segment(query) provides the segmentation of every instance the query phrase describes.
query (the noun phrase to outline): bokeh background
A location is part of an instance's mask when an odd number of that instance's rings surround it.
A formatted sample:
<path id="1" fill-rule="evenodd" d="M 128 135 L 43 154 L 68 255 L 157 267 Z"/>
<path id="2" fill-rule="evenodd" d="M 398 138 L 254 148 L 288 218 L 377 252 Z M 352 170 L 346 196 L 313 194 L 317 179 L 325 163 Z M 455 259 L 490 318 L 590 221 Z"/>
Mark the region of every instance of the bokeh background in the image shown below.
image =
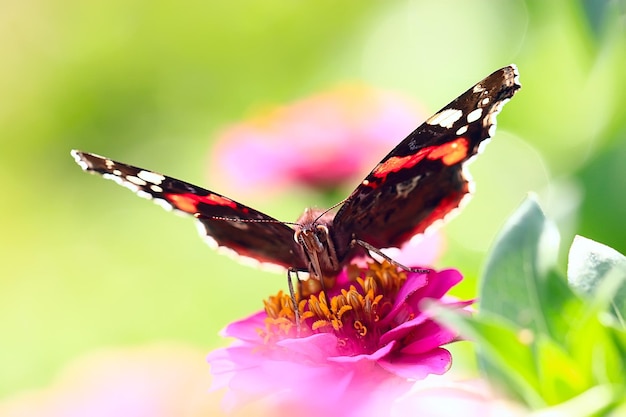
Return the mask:
<path id="1" fill-rule="evenodd" d="M 296 219 L 304 207 L 329 205 L 321 194 L 304 189 L 274 190 L 249 196 L 229 185 L 229 180 L 211 168 L 213 143 L 223 129 L 269 107 L 289 103 L 350 81 L 401 93 L 417 101 L 429 115 L 495 69 L 513 62 L 519 66 L 523 88 L 501 113 L 496 137 L 470 168 L 478 188 L 472 203 L 442 230 L 447 244 L 436 266 L 459 268 L 468 278 L 454 293 L 471 297 L 489 246 L 502 223 L 530 191 L 538 194 L 545 210 L 561 228 L 563 261 L 573 234 L 582 234 L 626 253 L 626 6 L 623 0 L 494 1 L 331 1 L 299 2 L 283 0 L 195 1 L 6 1 L 0 3 L 0 179 L 2 186 L 0 225 L 0 398 L 9 401 L 24 392 L 45 389 L 77 358 L 110 348 L 132 348 L 168 342 L 202 353 L 224 344 L 217 333 L 225 324 L 262 308 L 261 299 L 285 286 L 285 277 L 243 266 L 210 250 L 198 239 L 191 220 L 170 215 L 110 182 L 82 173 L 68 153 L 73 148 L 94 152 L 203 185 L 289 222 Z M 200 355 L 197 368 L 209 374 Z"/>

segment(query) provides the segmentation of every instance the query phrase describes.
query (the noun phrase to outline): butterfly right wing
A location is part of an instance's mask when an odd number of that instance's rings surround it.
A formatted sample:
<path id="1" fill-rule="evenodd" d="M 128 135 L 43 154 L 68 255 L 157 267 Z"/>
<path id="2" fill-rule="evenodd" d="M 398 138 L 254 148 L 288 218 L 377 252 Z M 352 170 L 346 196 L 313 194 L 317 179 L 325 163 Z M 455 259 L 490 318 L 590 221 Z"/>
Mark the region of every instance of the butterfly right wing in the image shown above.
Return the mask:
<path id="1" fill-rule="evenodd" d="M 197 219 L 199 232 L 211 246 L 263 264 L 269 264 L 306 271 L 307 267 L 301 254 L 301 248 L 294 240 L 294 229 L 271 217 L 216 193 L 177 179 L 122 163 L 94 154 L 73 150 L 71 154 L 79 165 L 87 172 L 95 173 L 112 180 L 136 193 L 140 197 L 150 199 L 168 210 L 176 210 L 193 216 Z"/>
<path id="2" fill-rule="evenodd" d="M 348 248 L 350 242 L 355 236 L 377 248 L 399 247 L 415 235 L 422 233 L 433 224 L 440 223 L 459 207 L 472 191 L 471 179 L 466 170 L 467 163 L 476 155 L 495 132 L 496 117 L 505 103 L 509 101 L 520 87 L 517 69 L 513 64 L 495 71 L 462 94 L 422 124 L 390 152 L 358 186 L 336 214 L 333 224 L 337 247 Z M 339 254 L 340 259 L 349 255 L 344 252 Z"/>

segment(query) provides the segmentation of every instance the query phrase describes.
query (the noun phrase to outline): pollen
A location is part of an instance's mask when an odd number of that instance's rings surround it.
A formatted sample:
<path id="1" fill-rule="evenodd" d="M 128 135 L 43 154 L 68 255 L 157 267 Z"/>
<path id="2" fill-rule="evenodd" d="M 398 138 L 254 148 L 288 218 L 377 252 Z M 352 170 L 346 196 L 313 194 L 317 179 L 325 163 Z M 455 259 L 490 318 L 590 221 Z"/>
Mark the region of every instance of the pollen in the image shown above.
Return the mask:
<path id="1" fill-rule="evenodd" d="M 381 324 L 382 318 L 392 310 L 396 297 L 406 278 L 406 274 L 384 260 L 382 263 L 372 262 L 356 276 L 352 274 L 351 281 L 341 288 L 332 288 L 326 293 L 322 291 L 302 299 L 298 296 L 297 301 L 300 323 L 296 323 L 296 316 L 290 295 L 280 292 L 264 301 L 266 314 L 265 328 L 259 331 L 267 344 L 289 337 L 303 337 L 319 333 L 334 333 L 337 337 L 339 350 L 347 350 L 354 351 L 355 347 L 363 353 L 370 353 L 375 350 L 380 335 L 389 330 Z"/>

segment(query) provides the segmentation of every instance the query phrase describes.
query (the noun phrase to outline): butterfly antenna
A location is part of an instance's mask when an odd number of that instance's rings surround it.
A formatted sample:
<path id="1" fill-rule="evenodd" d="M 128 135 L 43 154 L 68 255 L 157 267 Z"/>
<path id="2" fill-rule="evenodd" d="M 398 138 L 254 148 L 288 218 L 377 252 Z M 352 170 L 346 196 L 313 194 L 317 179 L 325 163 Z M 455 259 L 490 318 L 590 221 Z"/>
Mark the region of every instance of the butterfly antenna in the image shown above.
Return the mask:
<path id="1" fill-rule="evenodd" d="M 264 223 L 283 224 L 287 225 L 298 226 L 298 223 L 281 221 L 272 219 L 246 219 L 234 218 L 218 216 L 196 216 L 201 217 L 208 219 L 226 221 L 234 222 L 249 223 Z"/>
<path id="2" fill-rule="evenodd" d="M 325 210 L 321 213 L 315 218 L 314 223 L 316 222 L 325 215 L 329 212 L 342 205 L 347 201 L 349 200 L 349 197 L 346 198 L 335 204 L 329 208 Z"/>

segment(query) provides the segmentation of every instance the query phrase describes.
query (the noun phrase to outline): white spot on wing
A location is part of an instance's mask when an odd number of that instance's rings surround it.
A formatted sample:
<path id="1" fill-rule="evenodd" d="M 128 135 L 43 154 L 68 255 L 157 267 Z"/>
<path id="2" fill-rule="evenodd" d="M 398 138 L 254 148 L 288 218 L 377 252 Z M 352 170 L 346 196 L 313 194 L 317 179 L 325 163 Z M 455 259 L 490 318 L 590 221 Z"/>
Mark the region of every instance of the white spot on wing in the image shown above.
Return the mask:
<path id="1" fill-rule="evenodd" d="M 165 178 L 163 175 L 159 174 L 149 171 L 141 170 L 136 176 L 152 184 L 159 185 L 160 185 Z"/>
<path id="2" fill-rule="evenodd" d="M 260 262 L 259 265 L 260 269 L 270 272 L 277 273 L 285 273 L 287 269 L 280 265 L 275 264 L 266 262 Z M 309 278 L 309 274 L 307 273 L 302 272 L 298 272 L 299 278 L 301 280 L 306 280 Z"/>
<path id="3" fill-rule="evenodd" d="M 426 123 L 430 125 L 438 125 L 445 128 L 451 128 L 455 122 L 461 118 L 463 114 L 461 110 L 453 109 L 445 109 L 426 120 Z"/>
<path id="4" fill-rule="evenodd" d="M 213 249 L 217 249 L 219 246 L 216 240 L 210 236 L 208 235 L 206 227 L 202 222 L 198 221 L 196 221 L 196 225 L 198 232 L 207 245 Z"/>
<path id="5" fill-rule="evenodd" d="M 485 147 L 490 143 L 491 139 L 491 137 L 489 137 L 481 142 L 478 146 L 477 153 L 477 155 L 482 153 L 483 152 Z M 466 164 L 471 161 L 472 161 L 475 156 L 473 156 L 468 159 L 465 164 Z"/>
<path id="6" fill-rule="evenodd" d="M 78 159 L 77 162 L 80 167 L 84 170 L 86 171 L 89 170 L 89 166 L 84 160 Z"/>
<path id="7" fill-rule="evenodd" d="M 242 264 L 256 268 L 259 266 L 259 261 L 252 258 L 245 257 L 241 257 L 242 259 L 238 259 L 240 257 L 237 252 L 230 248 L 223 246 L 218 246 L 217 249 L 218 253 L 226 256 L 232 259 L 240 261 Z"/>
<path id="8" fill-rule="evenodd" d="M 137 196 L 151 200 L 156 204 L 169 211 L 173 211 L 178 214 L 188 217 L 190 213 L 175 209 L 166 199 L 156 197 L 149 192 L 159 193 L 163 193 L 163 188 L 159 186 L 166 178 L 162 175 L 153 172 L 142 170 L 135 176 L 130 175 L 123 177 L 123 173 L 118 169 L 113 168 L 116 162 L 94 154 L 87 154 L 83 157 L 81 152 L 76 150 L 72 150 L 71 154 L 75 161 L 83 170 L 93 172 L 94 170 L 88 160 L 90 158 L 100 159 L 105 166 L 110 172 L 99 173 L 106 179 L 111 180 L 133 191 Z M 220 246 L 214 238 L 208 235 L 205 225 L 201 221 L 196 221 L 196 225 L 199 233 L 203 239 L 209 246 L 238 260 L 246 264 L 254 266 L 264 270 L 276 272 L 284 272 L 287 270 L 283 266 L 269 262 L 262 262 L 256 259 L 239 254 L 231 248 Z M 243 222 L 233 222 L 234 226 L 243 229 L 249 228 L 249 225 Z M 299 272 L 297 276 L 301 279 L 305 279 L 309 277 L 308 273 Z M 149 188 L 141 189 L 149 184 Z"/>
<path id="9" fill-rule="evenodd" d="M 103 173 L 102 176 L 103 178 L 111 180 L 126 188 L 127 188 L 136 193 L 139 191 L 139 187 L 136 185 L 130 182 L 125 180 L 121 177 L 114 175 L 110 173 Z"/>
<path id="10" fill-rule="evenodd" d="M 476 84 L 473 88 L 473 93 L 479 93 L 486 90 L 485 89 L 480 83 L 478 84 Z"/>
<path id="11" fill-rule="evenodd" d="M 125 179 L 130 182 L 139 186 L 144 186 L 148 184 L 143 180 L 137 177 L 131 175 L 127 175 Z"/>
<path id="12" fill-rule="evenodd" d="M 454 133 L 458 136 L 460 136 L 467 132 L 469 126 L 465 125 L 461 127 Z"/>
<path id="13" fill-rule="evenodd" d="M 85 162 L 81 156 L 79 151 L 75 150 L 71 150 L 71 154 L 75 161 L 83 170 L 87 171 L 89 168 L 88 164 Z"/>
<path id="14" fill-rule="evenodd" d="M 152 200 L 153 198 L 151 194 L 141 189 L 137 191 L 136 194 L 138 197 L 143 198 L 148 200 Z"/>
<path id="15" fill-rule="evenodd" d="M 514 64 L 510 64 L 509 67 L 513 70 L 514 76 L 514 84 L 516 85 L 520 85 L 519 78 L 519 73 L 516 65 Z"/>
<path id="16" fill-rule="evenodd" d="M 479 120 L 482 115 L 482 108 L 478 108 L 474 110 L 467 115 L 467 119 L 468 123 L 471 123 L 477 120 Z"/>
<path id="17" fill-rule="evenodd" d="M 163 199 L 159 198 L 154 198 L 153 200 L 155 204 L 159 205 L 167 211 L 171 211 L 173 210 L 173 206 L 170 203 Z"/>
<path id="18" fill-rule="evenodd" d="M 434 222 L 425 230 L 424 234 L 429 234 L 440 227 L 451 218 L 457 215 L 470 201 L 475 191 L 475 185 L 468 170 L 469 165 L 473 162 L 477 155 L 481 153 L 490 141 L 490 138 L 494 136 L 496 129 L 496 117 L 504 106 L 511 98 L 505 98 L 495 103 L 483 120 L 483 126 L 488 129 L 488 137 L 480 143 L 476 154 L 470 157 L 466 162 L 462 164 L 462 173 L 463 177 L 468 183 L 468 193 L 464 195 L 459 203 L 458 207 L 452 210 L 441 219 Z M 468 114 L 467 119 L 469 123 L 479 120 L 482 115 L 482 109 L 477 109 Z M 511 65 L 514 75 L 513 85 L 519 86 L 519 75 L 516 67 Z M 480 93 L 486 90 L 482 85 L 478 84 L 473 89 L 473 93 Z M 481 100 L 482 105 L 488 105 L 491 100 L 488 96 Z M 457 135 L 465 133 L 467 126 L 462 126 L 457 131 Z"/>

